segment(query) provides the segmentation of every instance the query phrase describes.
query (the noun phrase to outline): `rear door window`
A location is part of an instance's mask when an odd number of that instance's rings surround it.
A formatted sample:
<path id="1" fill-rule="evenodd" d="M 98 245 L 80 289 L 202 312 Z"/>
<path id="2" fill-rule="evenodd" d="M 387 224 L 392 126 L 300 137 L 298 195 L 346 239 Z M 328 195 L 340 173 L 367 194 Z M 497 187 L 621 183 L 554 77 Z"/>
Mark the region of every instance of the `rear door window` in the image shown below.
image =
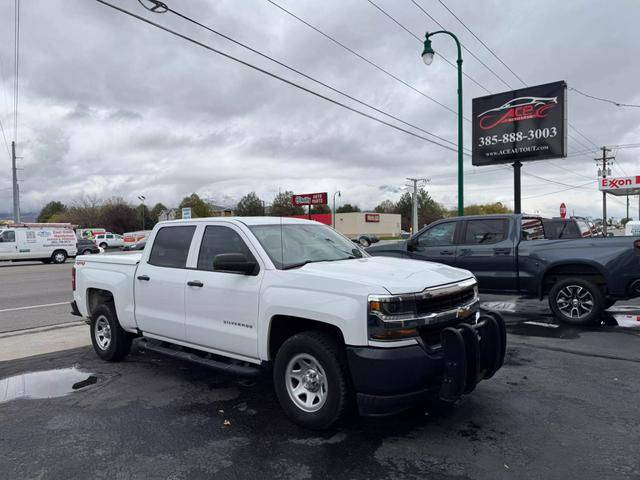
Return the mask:
<path id="1" fill-rule="evenodd" d="M 195 230 L 196 226 L 170 226 L 161 228 L 156 235 L 148 262 L 149 264 L 162 267 L 173 268 L 185 268 L 188 255 L 191 243 Z"/>
<path id="2" fill-rule="evenodd" d="M 478 219 L 476 220 L 468 220 L 466 223 L 466 227 L 464 239 L 464 244 L 472 244 L 483 245 L 497 243 L 505 239 L 507 235 L 507 221 L 503 219 Z"/>

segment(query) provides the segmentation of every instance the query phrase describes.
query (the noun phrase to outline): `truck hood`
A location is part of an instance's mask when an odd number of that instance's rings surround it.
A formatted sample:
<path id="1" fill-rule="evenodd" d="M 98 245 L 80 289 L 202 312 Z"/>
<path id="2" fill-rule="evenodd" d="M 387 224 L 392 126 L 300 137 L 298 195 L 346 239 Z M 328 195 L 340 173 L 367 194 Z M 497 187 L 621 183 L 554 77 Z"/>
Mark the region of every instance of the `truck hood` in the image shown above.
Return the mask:
<path id="1" fill-rule="evenodd" d="M 420 292 L 427 288 L 460 281 L 473 277 L 472 272 L 437 263 L 407 259 L 387 257 L 369 257 L 365 258 L 326 262 L 310 263 L 297 270 L 302 274 L 307 274 L 371 285 L 381 286 L 392 294 L 400 294 Z"/>

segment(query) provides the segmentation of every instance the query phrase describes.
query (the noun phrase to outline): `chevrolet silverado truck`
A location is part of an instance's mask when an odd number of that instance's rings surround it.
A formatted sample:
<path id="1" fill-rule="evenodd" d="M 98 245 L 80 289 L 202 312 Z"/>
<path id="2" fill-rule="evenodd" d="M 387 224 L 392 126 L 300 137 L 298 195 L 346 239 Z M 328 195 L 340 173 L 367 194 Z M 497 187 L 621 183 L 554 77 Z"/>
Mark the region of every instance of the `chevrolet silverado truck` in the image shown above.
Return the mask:
<path id="1" fill-rule="evenodd" d="M 240 218 L 223 217 L 162 222 L 155 226 L 142 253 L 77 257 L 73 271 L 73 312 L 88 319 L 92 344 L 98 356 L 110 362 L 125 358 L 136 336 L 144 348 L 235 374 L 255 375 L 266 369 L 272 373 L 275 391 L 283 410 L 293 421 L 310 428 L 329 428 L 354 401 L 363 415 L 379 415 L 399 411 L 433 396 L 452 402 L 472 390 L 480 380 L 490 378 L 503 364 L 506 339 L 504 323 L 497 314 L 480 315 L 476 278 L 468 271 L 444 265 L 404 259 L 371 257 L 353 242 L 326 226 L 313 221 L 270 217 Z"/>
<path id="2" fill-rule="evenodd" d="M 603 310 L 612 306 L 616 301 L 640 296 L 640 240 L 632 237 L 602 237 L 571 239 L 549 239 L 545 233 L 545 219 L 520 215 L 486 215 L 449 218 L 428 225 L 407 240 L 370 247 L 367 251 L 373 256 L 387 256 L 437 262 L 471 271 L 477 278 L 480 290 L 484 292 L 517 294 L 542 298 L 548 296 L 549 305 L 556 317 L 565 322 L 575 324 L 591 324 L 599 321 Z M 562 232 L 553 232 L 555 237 L 562 236 Z"/>

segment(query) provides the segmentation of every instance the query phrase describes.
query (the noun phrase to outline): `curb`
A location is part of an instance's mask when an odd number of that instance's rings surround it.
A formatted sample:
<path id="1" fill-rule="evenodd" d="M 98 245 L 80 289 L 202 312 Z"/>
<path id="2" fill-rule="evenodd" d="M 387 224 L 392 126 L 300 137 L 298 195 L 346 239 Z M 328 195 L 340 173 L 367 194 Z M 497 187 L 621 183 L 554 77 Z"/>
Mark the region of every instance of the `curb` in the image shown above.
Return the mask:
<path id="1" fill-rule="evenodd" d="M 48 331 L 74 327 L 87 324 L 83 321 L 77 321 L 75 322 L 70 322 L 62 324 L 25 329 L 2 333 L 0 335 L 0 339 L 4 338 L 8 338 L 16 336 L 26 335 L 38 333 Z"/>

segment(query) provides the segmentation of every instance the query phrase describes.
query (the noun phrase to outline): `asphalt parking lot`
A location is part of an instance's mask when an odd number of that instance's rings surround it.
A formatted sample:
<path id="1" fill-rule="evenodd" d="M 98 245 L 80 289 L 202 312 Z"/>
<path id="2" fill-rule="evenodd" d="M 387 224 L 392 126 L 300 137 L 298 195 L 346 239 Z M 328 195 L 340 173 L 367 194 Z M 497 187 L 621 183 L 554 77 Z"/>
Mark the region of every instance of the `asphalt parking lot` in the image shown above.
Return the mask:
<path id="1" fill-rule="evenodd" d="M 484 307 L 502 311 L 508 323 L 508 351 L 504 368 L 449 410 L 434 403 L 396 416 L 380 418 L 359 418 L 353 414 L 331 431 L 320 433 L 304 430 L 290 423 L 281 411 L 267 376 L 246 381 L 135 349 L 125 362 L 114 364 L 100 362 L 88 346 L 0 362 L 0 434 L 0 477 L 10 479 L 41 478 L 173 478 L 274 478 L 541 479 L 640 479 L 640 428 L 638 402 L 640 395 L 640 309 L 637 302 L 623 302 L 605 315 L 601 326 L 584 329 L 555 324 L 543 302 L 484 296 Z M 77 319 L 69 315 L 67 305 L 54 305 L 69 300 L 70 263 L 63 265 L 10 264 L 0 266 L 0 334 L 27 339 L 25 328 L 60 334 L 87 327 L 71 326 Z"/>

